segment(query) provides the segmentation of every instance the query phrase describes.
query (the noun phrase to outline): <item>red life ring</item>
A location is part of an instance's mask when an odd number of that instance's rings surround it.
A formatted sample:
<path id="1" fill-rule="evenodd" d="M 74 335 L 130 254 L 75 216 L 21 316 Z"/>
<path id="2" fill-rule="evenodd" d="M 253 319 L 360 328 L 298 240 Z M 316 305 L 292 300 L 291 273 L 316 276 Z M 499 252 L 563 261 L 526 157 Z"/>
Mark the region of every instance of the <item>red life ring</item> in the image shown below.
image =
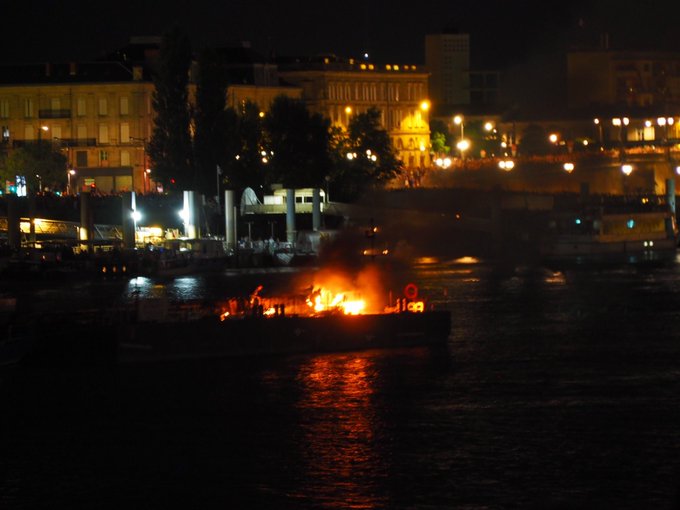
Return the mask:
<path id="1" fill-rule="evenodd" d="M 414 300 L 417 298 L 418 294 L 418 288 L 414 283 L 410 283 L 405 286 L 404 290 L 404 294 L 407 299 Z"/>

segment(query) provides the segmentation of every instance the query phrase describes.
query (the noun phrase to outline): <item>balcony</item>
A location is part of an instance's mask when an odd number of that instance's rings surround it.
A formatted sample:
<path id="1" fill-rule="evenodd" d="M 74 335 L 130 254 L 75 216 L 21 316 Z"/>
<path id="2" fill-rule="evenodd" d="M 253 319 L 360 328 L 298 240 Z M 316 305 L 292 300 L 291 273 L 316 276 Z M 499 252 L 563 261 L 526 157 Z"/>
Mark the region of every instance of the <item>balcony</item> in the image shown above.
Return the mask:
<path id="1" fill-rule="evenodd" d="M 81 138 L 72 139 L 61 139 L 55 140 L 55 145 L 62 147 L 93 147 L 97 145 L 96 138 Z"/>
<path id="2" fill-rule="evenodd" d="M 71 117 L 71 109 L 40 109 L 38 113 L 40 119 L 62 119 Z"/>
<path id="3" fill-rule="evenodd" d="M 52 140 L 53 146 L 56 148 L 83 147 L 97 147 L 96 138 L 71 139 L 61 138 L 60 139 Z M 20 148 L 31 144 L 35 144 L 39 142 L 38 140 L 12 140 L 11 144 L 13 148 Z M 48 142 L 51 140 L 43 139 L 42 142 Z"/>

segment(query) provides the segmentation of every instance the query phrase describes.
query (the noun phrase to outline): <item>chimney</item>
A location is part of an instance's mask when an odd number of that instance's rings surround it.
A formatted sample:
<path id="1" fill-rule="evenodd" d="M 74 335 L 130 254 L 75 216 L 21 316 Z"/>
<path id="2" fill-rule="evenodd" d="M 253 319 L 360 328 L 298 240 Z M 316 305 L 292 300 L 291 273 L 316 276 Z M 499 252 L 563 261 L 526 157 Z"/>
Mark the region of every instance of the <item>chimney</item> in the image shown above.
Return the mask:
<path id="1" fill-rule="evenodd" d="M 69 65 L 69 75 L 71 76 L 75 76 L 77 73 L 77 63 L 75 62 L 70 62 Z"/>

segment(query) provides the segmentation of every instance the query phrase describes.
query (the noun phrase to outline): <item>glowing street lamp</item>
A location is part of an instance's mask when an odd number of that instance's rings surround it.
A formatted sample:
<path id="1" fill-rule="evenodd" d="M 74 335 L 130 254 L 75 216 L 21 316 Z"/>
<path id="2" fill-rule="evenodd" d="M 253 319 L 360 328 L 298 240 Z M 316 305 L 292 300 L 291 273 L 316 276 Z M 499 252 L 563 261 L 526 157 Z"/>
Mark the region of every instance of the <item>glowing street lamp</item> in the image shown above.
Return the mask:
<path id="1" fill-rule="evenodd" d="M 575 167 L 574 163 L 569 162 L 565 162 L 567 163 L 564 163 L 563 168 L 566 172 L 570 174 L 574 169 Z"/>
<path id="2" fill-rule="evenodd" d="M 624 164 L 621 166 L 621 170 L 624 175 L 628 176 L 632 173 L 633 169 L 632 165 L 628 164 Z"/>
<path id="3" fill-rule="evenodd" d="M 453 120 L 455 124 L 460 126 L 461 134 L 460 133 L 461 141 L 464 137 L 464 117 L 461 115 L 456 115 Z"/>
<path id="4" fill-rule="evenodd" d="M 511 171 L 514 168 L 515 164 L 513 160 L 500 160 L 498 164 L 499 168 L 507 172 Z"/>
<path id="5" fill-rule="evenodd" d="M 76 171 L 73 169 L 69 169 L 67 172 L 67 194 L 70 195 L 71 193 L 71 177 L 75 175 Z"/>
<path id="6" fill-rule="evenodd" d="M 551 133 L 549 136 L 549 141 L 554 144 L 557 143 L 558 139 L 558 135 L 555 133 Z"/>
<path id="7" fill-rule="evenodd" d="M 600 150 L 603 150 L 603 128 L 599 118 L 594 118 L 593 120 L 594 124 L 598 127 L 598 131 L 599 139 Z"/>
<path id="8" fill-rule="evenodd" d="M 424 100 L 420 103 L 420 107 L 422 111 L 428 111 L 430 108 L 431 104 L 429 100 Z"/>
<path id="9" fill-rule="evenodd" d="M 452 163 L 451 159 L 447 157 L 448 158 L 438 158 L 435 160 L 435 164 L 439 167 L 443 169 L 446 169 L 450 167 Z"/>
<path id="10" fill-rule="evenodd" d="M 45 132 L 49 131 L 49 127 L 46 125 L 41 125 L 38 130 L 38 141 L 40 142 L 42 139 L 42 133 Z"/>

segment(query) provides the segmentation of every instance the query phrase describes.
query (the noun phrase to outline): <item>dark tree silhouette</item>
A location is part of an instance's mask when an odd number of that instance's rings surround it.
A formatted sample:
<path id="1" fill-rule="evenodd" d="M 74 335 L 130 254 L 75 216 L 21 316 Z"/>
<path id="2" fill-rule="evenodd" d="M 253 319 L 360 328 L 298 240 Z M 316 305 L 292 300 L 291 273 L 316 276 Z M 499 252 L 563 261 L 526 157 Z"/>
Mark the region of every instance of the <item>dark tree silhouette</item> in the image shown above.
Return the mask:
<path id="1" fill-rule="evenodd" d="M 310 114 L 303 102 L 279 95 L 273 102 L 269 113 L 265 116 L 264 123 L 266 135 L 266 149 L 270 158 L 267 174 L 269 183 L 280 182 L 286 187 L 317 187 L 322 185 L 331 168 L 329 120 L 318 114 Z"/>
<path id="2" fill-rule="evenodd" d="M 194 137 L 194 161 L 196 172 L 196 189 L 205 195 L 212 196 L 218 193 L 217 186 L 218 166 L 223 169 L 227 162 L 227 114 L 225 110 L 226 104 L 226 76 L 218 55 L 214 50 L 206 49 L 201 54 L 199 58 L 196 91 L 196 103 L 194 113 L 195 132 Z"/>
<path id="3" fill-rule="evenodd" d="M 156 114 L 154 121 L 153 133 L 148 146 L 148 153 L 154 167 L 154 178 L 162 183 L 165 189 L 193 189 L 197 184 L 192 165 L 192 144 L 189 130 L 190 122 L 190 113 L 187 88 L 191 61 L 191 49 L 188 37 L 176 27 L 164 34 L 160 49 L 159 64 L 154 77 L 155 90 L 151 101 Z"/>

